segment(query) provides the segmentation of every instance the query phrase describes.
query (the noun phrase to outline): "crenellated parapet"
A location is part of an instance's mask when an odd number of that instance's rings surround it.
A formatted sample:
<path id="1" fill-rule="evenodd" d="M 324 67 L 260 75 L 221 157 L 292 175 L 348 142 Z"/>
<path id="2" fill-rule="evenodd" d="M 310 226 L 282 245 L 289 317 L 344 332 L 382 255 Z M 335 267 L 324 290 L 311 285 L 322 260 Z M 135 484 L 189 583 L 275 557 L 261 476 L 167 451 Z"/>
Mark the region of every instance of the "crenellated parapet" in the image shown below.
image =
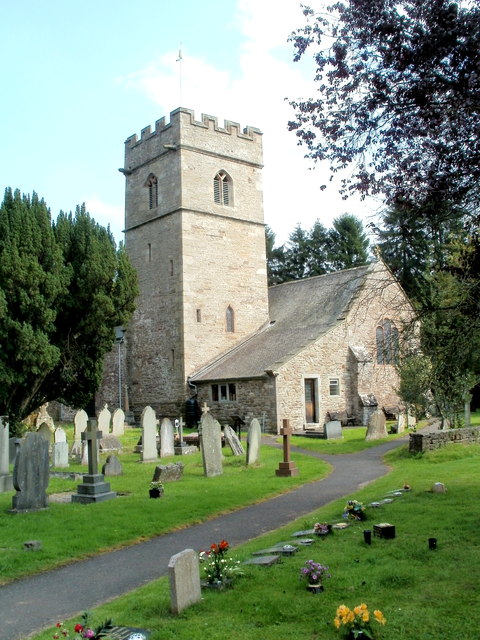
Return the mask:
<path id="1" fill-rule="evenodd" d="M 229 148 L 237 157 L 257 163 L 262 163 L 262 132 L 257 128 L 249 126 L 242 129 L 239 123 L 225 119 L 223 127 L 219 125 L 217 117 L 202 113 L 201 120 L 196 120 L 193 109 L 179 108 L 170 113 L 170 122 L 163 117 L 156 121 L 154 129 L 149 126 L 142 129 L 139 138 L 136 133 L 125 140 L 125 169 L 131 170 L 155 157 L 168 152 L 177 150 L 182 147 L 189 147 L 208 152 L 228 153 Z"/>

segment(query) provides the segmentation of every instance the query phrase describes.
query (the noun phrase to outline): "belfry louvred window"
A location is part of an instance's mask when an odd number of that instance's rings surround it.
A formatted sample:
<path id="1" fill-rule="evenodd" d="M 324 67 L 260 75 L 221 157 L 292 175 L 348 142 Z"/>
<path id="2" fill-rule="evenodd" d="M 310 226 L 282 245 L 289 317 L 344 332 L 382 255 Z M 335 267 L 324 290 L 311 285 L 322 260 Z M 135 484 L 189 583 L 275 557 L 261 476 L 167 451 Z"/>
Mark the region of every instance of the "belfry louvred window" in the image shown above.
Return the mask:
<path id="1" fill-rule="evenodd" d="M 231 178 L 226 172 L 222 170 L 216 174 L 213 185 L 214 189 L 214 202 L 217 204 L 227 206 L 231 206 L 233 202 L 233 186 Z"/>
<path id="2" fill-rule="evenodd" d="M 147 180 L 145 185 L 148 189 L 149 209 L 152 209 L 158 207 L 158 181 L 156 177 L 152 173 Z"/>

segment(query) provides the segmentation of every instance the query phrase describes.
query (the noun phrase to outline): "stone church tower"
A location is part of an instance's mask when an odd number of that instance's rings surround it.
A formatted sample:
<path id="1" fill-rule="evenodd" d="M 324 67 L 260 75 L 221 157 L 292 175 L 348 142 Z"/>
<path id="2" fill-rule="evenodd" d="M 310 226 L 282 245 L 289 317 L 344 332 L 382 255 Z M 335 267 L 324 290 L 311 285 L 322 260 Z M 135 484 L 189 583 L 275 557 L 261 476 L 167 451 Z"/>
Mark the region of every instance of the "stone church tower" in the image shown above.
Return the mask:
<path id="1" fill-rule="evenodd" d="M 268 321 L 268 301 L 261 174 L 262 164 L 262 136 L 260 131 L 251 127 L 241 130 L 237 123 L 226 121 L 222 129 L 214 117 L 203 115 L 201 121 L 196 121 L 191 110 L 180 108 L 171 113 L 169 124 L 163 118 L 156 122 L 154 132 L 148 127 L 142 130 L 140 139 L 135 135 L 126 139 L 124 173 L 126 180 L 125 240 L 127 251 L 138 273 L 140 293 L 135 314 L 126 332 L 126 378 L 130 407 L 137 414 L 149 403 L 161 417 L 179 415 L 189 394 L 187 379 L 191 374 L 223 352 L 228 350 Z"/>

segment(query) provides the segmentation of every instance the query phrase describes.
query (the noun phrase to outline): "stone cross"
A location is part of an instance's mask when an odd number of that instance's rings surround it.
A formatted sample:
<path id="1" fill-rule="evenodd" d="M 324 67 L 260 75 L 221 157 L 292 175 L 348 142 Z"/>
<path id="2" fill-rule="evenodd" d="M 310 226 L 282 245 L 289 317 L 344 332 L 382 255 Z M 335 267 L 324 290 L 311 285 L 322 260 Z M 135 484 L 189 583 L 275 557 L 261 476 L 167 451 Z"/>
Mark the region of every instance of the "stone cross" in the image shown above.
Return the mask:
<path id="1" fill-rule="evenodd" d="M 205 401 L 202 407 L 202 413 L 205 414 L 210 411 L 210 409 L 207 404 Z"/>
<path id="2" fill-rule="evenodd" d="M 281 430 L 281 434 L 283 438 L 283 451 L 284 461 L 279 463 L 279 467 L 276 471 L 276 476 L 284 476 L 286 477 L 297 476 L 299 472 L 294 462 L 291 461 L 290 450 L 290 438 L 292 434 L 292 430 L 289 424 L 289 419 L 283 419 L 283 426 Z"/>
<path id="3" fill-rule="evenodd" d="M 89 419 L 86 430 L 81 435 L 82 440 L 87 442 L 88 458 L 88 467 L 89 475 L 94 475 L 98 474 L 98 442 L 102 437 L 102 432 L 97 430 L 97 421 L 94 419 Z"/>

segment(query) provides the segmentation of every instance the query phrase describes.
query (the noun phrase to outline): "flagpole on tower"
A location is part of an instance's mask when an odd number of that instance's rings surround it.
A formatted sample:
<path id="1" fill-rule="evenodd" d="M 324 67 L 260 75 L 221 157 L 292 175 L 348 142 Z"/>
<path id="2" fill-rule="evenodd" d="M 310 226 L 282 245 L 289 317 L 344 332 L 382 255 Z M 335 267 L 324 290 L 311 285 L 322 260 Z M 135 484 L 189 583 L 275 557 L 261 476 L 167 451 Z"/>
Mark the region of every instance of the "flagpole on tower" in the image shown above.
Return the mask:
<path id="1" fill-rule="evenodd" d="M 176 61 L 179 63 L 179 96 L 180 98 L 179 105 L 181 108 L 183 103 L 182 100 L 182 52 L 181 47 L 182 43 L 180 43 L 180 49 L 179 47 L 178 57 Z"/>

